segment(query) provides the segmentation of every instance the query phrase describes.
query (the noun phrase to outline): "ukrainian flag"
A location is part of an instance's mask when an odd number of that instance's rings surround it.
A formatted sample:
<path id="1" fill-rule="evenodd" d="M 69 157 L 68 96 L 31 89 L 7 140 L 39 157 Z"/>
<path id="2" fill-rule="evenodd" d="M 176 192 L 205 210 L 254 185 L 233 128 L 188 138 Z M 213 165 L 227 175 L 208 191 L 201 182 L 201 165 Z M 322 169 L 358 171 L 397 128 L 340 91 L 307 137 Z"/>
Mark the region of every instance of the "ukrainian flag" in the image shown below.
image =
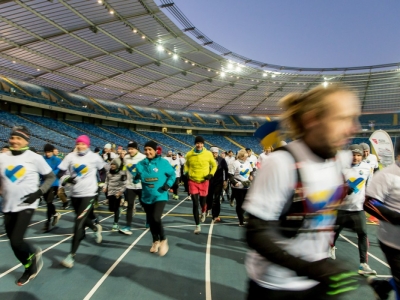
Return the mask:
<path id="1" fill-rule="evenodd" d="M 271 122 L 267 122 L 261 126 L 255 131 L 254 136 L 258 139 L 259 139 L 260 143 L 264 148 L 271 147 L 275 147 L 279 146 L 280 140 L 279 135 L 280 137 L 279 126 L 279 121 L 273 121 Z"/>

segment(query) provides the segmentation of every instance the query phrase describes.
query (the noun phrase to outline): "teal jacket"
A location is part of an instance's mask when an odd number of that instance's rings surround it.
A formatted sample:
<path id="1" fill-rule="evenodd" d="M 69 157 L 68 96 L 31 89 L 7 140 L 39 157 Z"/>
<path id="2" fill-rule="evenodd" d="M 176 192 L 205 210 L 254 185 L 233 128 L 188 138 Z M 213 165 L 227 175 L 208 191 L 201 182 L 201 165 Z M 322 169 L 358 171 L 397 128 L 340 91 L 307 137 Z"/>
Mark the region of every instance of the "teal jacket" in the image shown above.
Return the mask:
<path id="1" fill-rule="evenodd" d="M 135 177 L 140 179 L 142 184 L 142 201 L 146 204 L 152 204 L 159 201 L 168 201 L 168 192 L 163 189 L 164 185 L 167 184 L 170 188 L 174 183 L 176 178 L 175 171 L 167 160 L 159 156 L 158 156 L 151 160 L 146 158 L 139 162 L 136 166 L 137 176 Z"/>

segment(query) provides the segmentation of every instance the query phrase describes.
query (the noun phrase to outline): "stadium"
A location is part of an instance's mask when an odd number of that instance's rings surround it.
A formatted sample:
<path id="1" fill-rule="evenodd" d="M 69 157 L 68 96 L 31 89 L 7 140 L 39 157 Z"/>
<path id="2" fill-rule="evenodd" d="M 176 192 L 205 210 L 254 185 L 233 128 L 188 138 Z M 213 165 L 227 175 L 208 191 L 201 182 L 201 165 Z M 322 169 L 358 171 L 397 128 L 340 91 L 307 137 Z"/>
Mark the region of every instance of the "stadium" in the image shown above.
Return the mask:
<path id="1" fill-rule="evenodd" d="M 209 38 L 192 23 L 172 0 L 89 0 L 52 0 L 22 1 L 0 1 L 0 143 L 6 146 L 13 126 L 25 126 L 31 132 L 30 145 L 42 154 L 44 145 L 50 143 L 65 155 L 74 150 L 76 137 L 83 135 L 90 136 L 92 150 L 110 144 L 126 148 L 131 141 L 137 141 L 141 152 L 149 139 L 161 146 L 164 155 L 169 151 L 186 153 L 192 150 L 196 136 L 203 136 L 206 148 L 218 147 L 221 152 L 250 148 L 258 157 L 264 149 L 254 135 L 255 130 L 267 122 L 279 119 L 281 112 L 278 101 L 287 94 L 295 92 L 304 93 L 316 87 L 342 83 L 357 91 L 361 104 L 361 130 L 354 135 L 353 143 L 369 143 L 369 137 L 376 130 L 382 129 L 388 133 L 394 144 L 400 131 L 399 116 L 399 63 L 353 67 L 315 68 L 283 66 L 254 60 L 233 52 Z M 96 210 L 103 222 L 104 240 L 101 247 L 93 246 L 90 241 L 83 242 L 82 255 L 73 270 L 65 270 L 57 263 L 68 249 L 71 236 L 72 210 L 64 212 L 58 228 L 46 234 L 40 232 L 45 213 L 43 207 L 36 212 L 26 234 L 29 239 L 34 239 L 43 248 L 44 266 L 41 276 L 25 287 L 19 288 L 13 283 L 17 278 L 16 261 L 8 247 L 5 233 L 1 232 L 0 246 L 3 257 L 0 267 L 0 299 L 108 299 L 112 296 L 149 299 L 245 299 L 247 280 L 244 264 L 247 248 L 243 229 L 238 227 L 234 209 L 226 202 L 222 204 L 221 216 L 225 222 L 214 225 L 210 217 L 204 224 L 205 233 L 200 236 L 192 235 L 191 202 L 182 189 L 179 202 L 170 200 L 167 205 L 164 223 L 168 233 L 171 250 L 166 258 L 148 259 L 144 213 L 138 209 L 134 218 L 135 227 L 133 235 L 129 238 L 111 233 L 111 216 L 104 205 Z M 370 264 L 383 278 L 390 277 L 390 269 L 374 238 L 378 227 L 372 225 L 368 227 L 370 238 Z M 349 264 L 357 264 L 357 235 L 347 230 L 340 241 L 341 259 Z M 358 296 L 373 300 L 370 288 L 365 284 L 359 288 Z"/>

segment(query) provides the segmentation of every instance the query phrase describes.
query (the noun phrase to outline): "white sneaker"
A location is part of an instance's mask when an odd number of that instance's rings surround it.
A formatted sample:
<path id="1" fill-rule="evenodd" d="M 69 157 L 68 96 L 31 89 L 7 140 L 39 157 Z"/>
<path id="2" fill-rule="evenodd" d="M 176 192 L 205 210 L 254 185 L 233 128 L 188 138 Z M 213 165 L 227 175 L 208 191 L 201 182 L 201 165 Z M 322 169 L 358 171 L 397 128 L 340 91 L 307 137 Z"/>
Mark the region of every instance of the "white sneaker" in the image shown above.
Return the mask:
<path id="1" fill-rule="evenodd" d="M 338 249 L 334 246 L 330 247 L 329 251 L 329 255 L 332 260 L 335 260 L 336 258 L 335 250 Z"/>
<path id="2" fill-rule="evenodd" d="M 211 210 L 207 210 L 207 216 L 208 218 L 211 214 Z"/>
<path id="3" fill-rule="evenodd" d="M 371 269 L 367 263 L 361 263 L 359 267 L 358 273 L 361 275 L 377 275 L 377 272 L 376 271 Z"/>
<path id="4" fill-rule="evenodd" d="M 150 247 L 150 252 L 153 253 L 157 253 L 159 249 L 160 245 L 160 241 L 155 241 L 157 242 L 153 242 L 151 249 Z"/>
<path id="5" fill-rule="evenodd" d="M 194 232 L 196 234 L 200 234 L 201 230 L 201 226 L 200 225 L 196 225 Z"/>
<path id="6" fill-rule="evenodd" d="M 202 223 L 205 222 L 206 218 L 206 213 L 204 212 L 202 213 L 201 214 L 201 221 Z"/>
<path id="7" fill-rule="evenodd" d="M 102 230 L 102 226 L 100 224 L 96 224 L 98 225 L 94 225 L 97 227 L 97 231 L 93 233 L 95 234 L 94 235 L 96 243 L 101 243 L 102 239 L 102 235 L 101 234 Z"/>
<path id="8" fill-rule="evenodd" d="M 158 252 L 159 256 L 166 256 L 164 255 L 168 252 L 169 248 L 167 239 L 160 241 Z"/>

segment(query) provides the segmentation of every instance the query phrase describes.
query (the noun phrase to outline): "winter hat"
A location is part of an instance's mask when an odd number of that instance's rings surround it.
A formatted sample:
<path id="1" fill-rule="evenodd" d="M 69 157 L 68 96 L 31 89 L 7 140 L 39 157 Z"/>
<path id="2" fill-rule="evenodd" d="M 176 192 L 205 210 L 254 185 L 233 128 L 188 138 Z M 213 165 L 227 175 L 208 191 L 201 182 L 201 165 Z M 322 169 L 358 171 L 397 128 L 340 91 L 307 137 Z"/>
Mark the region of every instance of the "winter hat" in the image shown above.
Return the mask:
<path id="1" fill-rule="evenodd" d="M 203 145 L 205 141 L 203 137 L 199 136 L 196 136 L 194 143 L 196 144 L 197 143 L 203 143 Z"/>
<path id="2" fill-rule="evenodd" d="M 76 144 L 79 143 L 83 143 L 87 145 L 89 148 L 90 146 L 90 138 L 86 135 L 83 135 L 79 136 L 76 140 Z"/>
<path id="3" fill-rule="evenodd" d="M 29 142 L 30 137 L 30 133 L 28 129 L 24 126 L 14 126 L 12 129 L 10 136 L 18 136 L 24 139 Z"/>
<path id="4" fill-rule="evenodd" d="M 157 155 L 162 155 L 162 147 L 161 146 L 157 146 Z"/>
<path id="5" fill-rule="evenodd" d="M 213 146 L 213 147 L 210 148 L 210 150 L 213 154 L 214 152 L 218 153 L 219 151 L 218 147 Z"/>
<path id="6" fill-rule="evenodd" d="M 147 142 L 146 142 L 144 146 L 145 148 L 148 147 L 152 148 L 153 149 L 156 151 L 158 150 L 157 143 L 154 141 L 149 141 Z"/>
<path id="7" fill-rule="evenodd" d="M 368 144 L 364 143 L 363 143 L 358 144 L 362 147 L 363 151 L 370 151 L 370 148 Z"/>
<path id="8" fill-rule="evenodd" d="M 247 148 L 244 150 L 248 151 L 251 151 L 251 148 Z"/>
<path id="9" fill-rule="evenodd" d="M 130 141 L 128 144 L 127 148 L 131 148 L 138 149 L 138 143 L 135 141 Z"/>
<path id="10" fill-rule="evenodd" d="M 119 167 L 120 169 L 121 163 L 121 159 L 117 158 L 116 158 L 112 160 L 110 164 L 112 165 L 116 165 L 118 169 Z"/>
<path id="11" fill-rule="evenodd" d="M 104 149 L 111 149 L 112 148 L 110 143 L 107 143 L 104 147 Z"/>
<path id="12" fill-rule="evenodd" d="M 350 146 L 349 149 L 350 150 L 354 153 L 356 153 L 362 155 L 363 155 L 363 148 L 362 146 L 357 144 L 354 144 Z"/>
<path id="13" fill-rule="evenodd" d="M 97 146 L 94 150 L 94 153 L 99 153 L 100 152 L 100 148 L 98 147 Z"/>
<path id="14" fill-rule="evenodd" d="M 44 146 L 44 150 L 42 151 L 47 152 L 53 152 L 55 148 L 53 145 L 49 144 L 45 144 Z"/>

